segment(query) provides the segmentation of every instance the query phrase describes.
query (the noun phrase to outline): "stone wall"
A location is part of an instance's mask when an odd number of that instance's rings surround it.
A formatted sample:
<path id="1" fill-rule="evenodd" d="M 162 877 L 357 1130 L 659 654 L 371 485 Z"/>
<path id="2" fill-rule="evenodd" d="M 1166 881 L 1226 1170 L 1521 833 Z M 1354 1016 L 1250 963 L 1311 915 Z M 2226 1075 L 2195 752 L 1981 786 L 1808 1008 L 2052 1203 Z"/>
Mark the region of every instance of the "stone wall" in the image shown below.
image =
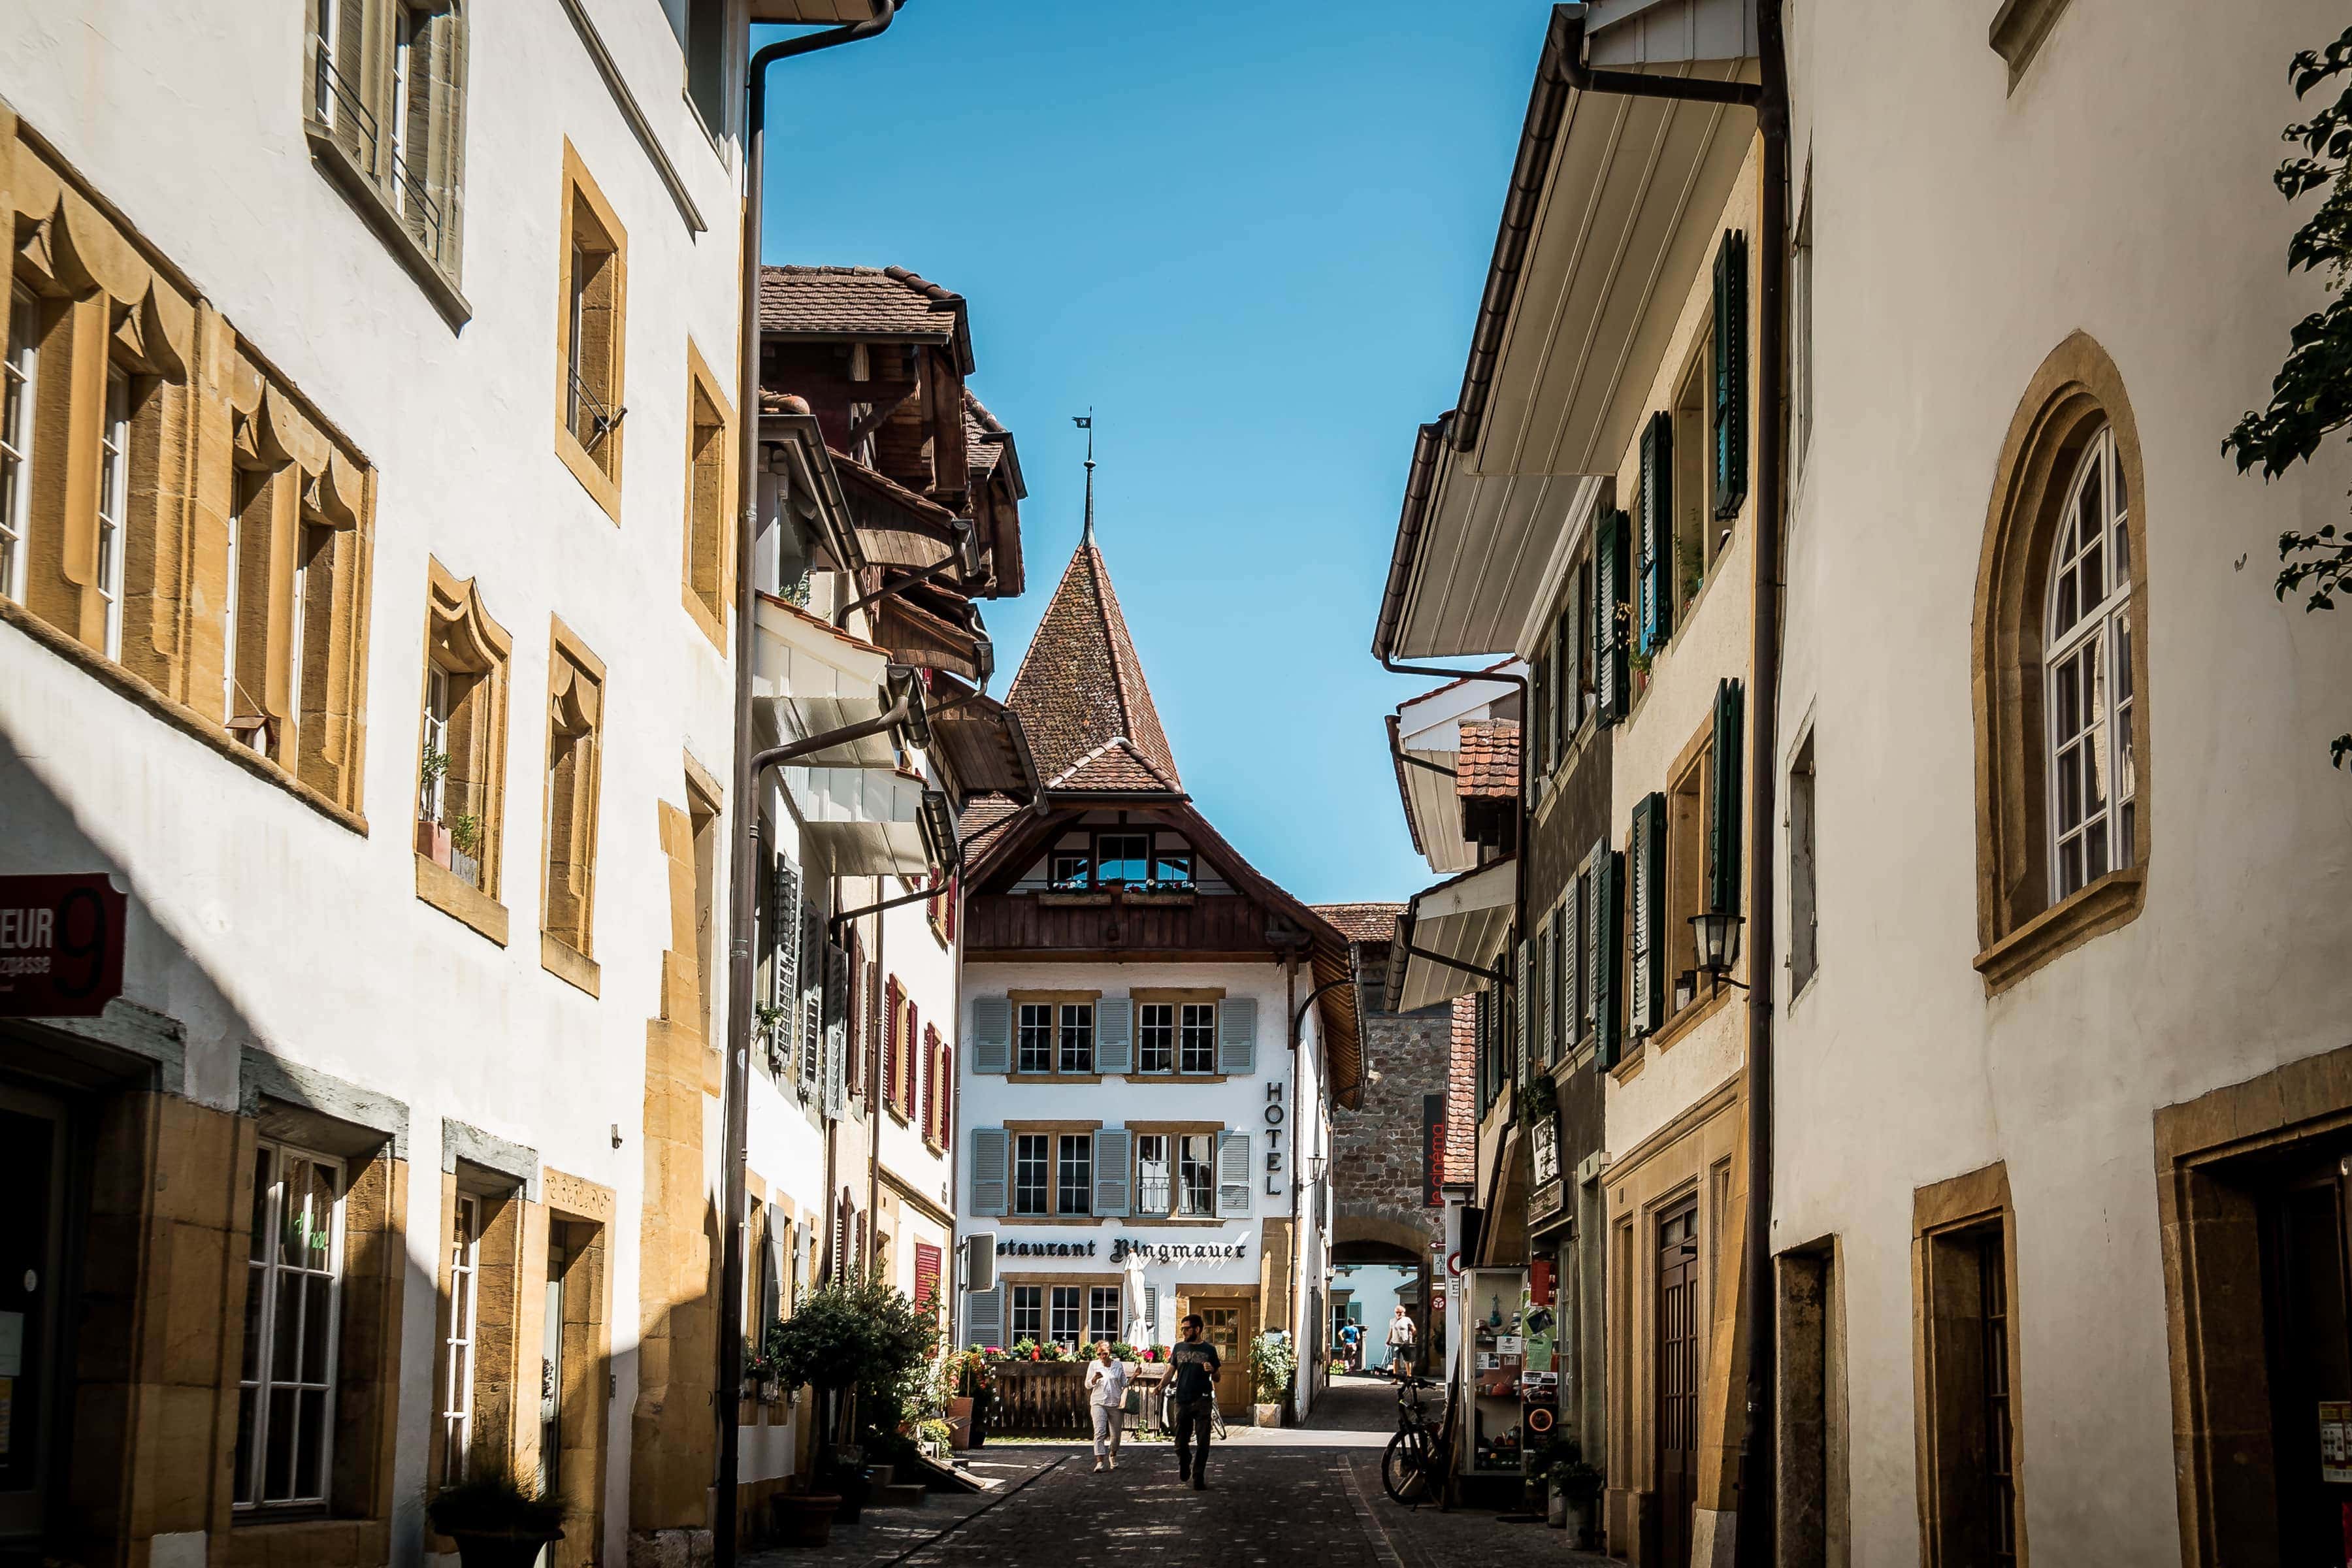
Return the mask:
<path id="1" fill-rule="evenodd" d="M 1452 1008 L 1442 1005 L 1405 1014 L 1367 1012 L 1361 1022 L 1368 1072 L 1378 1077 L 1366 1084 L 1360 1110 L 1337 1110 L 1333 1131 L 1334 1245 L 1339 1247 L 1371 1240 L 1410 1248 L 1424 1259 L 1442 1237 L 1442 1208 L 1427 1206 L 1423 1123 L 1423 1096 L 1448 1093 L 1452 1028 Z"/>

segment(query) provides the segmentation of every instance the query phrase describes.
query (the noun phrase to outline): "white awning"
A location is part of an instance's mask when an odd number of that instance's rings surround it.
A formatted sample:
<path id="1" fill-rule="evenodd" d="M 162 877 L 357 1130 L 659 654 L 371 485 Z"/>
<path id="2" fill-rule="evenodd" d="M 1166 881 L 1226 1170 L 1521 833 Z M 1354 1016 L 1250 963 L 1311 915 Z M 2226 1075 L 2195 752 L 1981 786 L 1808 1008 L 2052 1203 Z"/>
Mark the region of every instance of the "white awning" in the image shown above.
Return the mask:
<path id="1" fill-rule="evenodd" d="M 827 847 L 835 874 L 925 876 L 953 862 L 953 828 L 944 795 L 928 789 L 919 776 L 893 769 L 789 766 L 779 770 L 807 837 Z"/>
<path id="2" fill-rule="evenodd" d="M 1517 860 L 1504 860 L 1435 886 L 1414 897 L 1399 927 L 1399 941 L 1405 950 L 1398 1011 L 1412 1011 L 1448 1002 L 1475 989 L 1482 977 L 1478 971 L 1495 971 L 1513 922 L 1517 888 Z"/>
<path id="3" fill-rule="evenodd" d="M 1462 836 L 1462 810 L 1455 775 L 1461 723 L 1498 718 L 1497 705 L 1517 695 L 1515 688 L 1498 681 L 1465 680 L 1450 683 L 1398 707 L 1395 724 L 1396 742 L 1406 761 L 1398 766 L 1404 805 L 1424 858 L 1433 872 L 1448 876 L 1475 868 L 1480 847 Z M 1527 666 L 1512 659 L 1498 668 L 1505 672 L 1524 675 Z"/>
<path id="4" fill-rule="evenodd" d="M 778 736 L 787 742 L 878 719 L 893 701 L 887 679 L 890 660 L 886 650 L 835 628 L 806 612 L 762 595 L 756 599 L 757 653 L 753 689 L 756 700 L 771 704 Z M 898 747 L 887 731 L 820 752 L 812 761 L 822 766 L 888 770 L 898 765 Z"/>

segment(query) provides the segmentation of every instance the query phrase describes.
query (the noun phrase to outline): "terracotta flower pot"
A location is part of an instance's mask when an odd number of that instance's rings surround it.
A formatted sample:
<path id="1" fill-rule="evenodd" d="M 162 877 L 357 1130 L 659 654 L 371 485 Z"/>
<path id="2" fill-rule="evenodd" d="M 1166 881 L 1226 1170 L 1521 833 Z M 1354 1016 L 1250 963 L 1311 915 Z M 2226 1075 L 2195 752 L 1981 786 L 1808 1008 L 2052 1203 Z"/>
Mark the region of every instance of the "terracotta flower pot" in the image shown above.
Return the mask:
<path id="1" fill-rule="evenodd" d="M 416 852 L 446 869 L 451 865 L 452 841 L 450 829 L 442 824 L 420 819 L 416 825 Z"/>
<path id="2" fill-rule="evenodd" d="M 1283 1404 L 1277 1403 L 1258 1403 L 1254 1405 L 1254 1424 L 1260 1428 L 1279 1427 L 1282 1424 Z"/>
<path id="3" fill-rule="evenodd" d="M 797 1547 L 823 1547 L 828 1543 L 831 1529 L 843 1500 L 838 1495 L 826 1493 L 778 1495 L 772 1500 L 776 1528 L 783 1544 Z"/>
<path id="4" fill-rule="evenodd" d="M 463 1568 L 534 1568 L 543 1548 L 564 1536 L 559 1530 L 550 1532 L 454 1532 Z"/>

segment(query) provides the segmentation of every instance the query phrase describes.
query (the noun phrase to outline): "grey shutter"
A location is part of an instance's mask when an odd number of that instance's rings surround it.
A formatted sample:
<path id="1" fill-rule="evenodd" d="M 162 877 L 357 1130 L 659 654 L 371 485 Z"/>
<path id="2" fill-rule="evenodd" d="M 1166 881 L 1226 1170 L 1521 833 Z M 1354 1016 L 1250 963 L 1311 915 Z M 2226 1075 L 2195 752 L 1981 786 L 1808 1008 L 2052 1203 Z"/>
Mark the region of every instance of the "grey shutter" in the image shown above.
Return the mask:
<path id="1" fill-rule="evenodd" d="M 1248 1076 L 1255 1073 L 1257 1004 L 1254 997 L 1228 998 L 1219 1003 L 1218 1072 L 1226 1076 Z"/>
<path id="2" fill-rule="evenodd" d="M 1129 1192 L 1132 1141 L 1130 1132 L 1122 1128 L 1097 1130 L 1093 1135 L 1094 1214 L 1099 1216 L 1127 1216 L 1130 1211 Z"/>
<path id="3" fill-rule="evenodd" d="M 1559 952 L 1560 961 L 1557 989 L 1558 1004 L 1562 1023 L 1561 1044 L 1563 1056 L 1572 1053 L 1582 1034 L 1580 980 L 1584 936 L 1584 883 L 1580 875 L 1571 873 L 1567 880 L 1566 901 L 1562 908 Z"/>
<path id="4" fill-rule="evenodd" d="M 1713 510 L 1716 520 L 1727 521 L 1736 516 L 1747 493 L 1748 368 L 1747 320 L 1748 258 L 1744 233 L 1730 229 L 1722 238 L 1714 269 L 1712 371 L 1714 379 L 1713 420 L 1716 500 Z"/>
<path id="5" fill-rule="evenodd" d="M 1128 1074 L 1133 1070 L 1133 1036 L 1134 1005 L 1130 997 L 1100 997 L 1095 1005 L 1095 1069 L 1097 1074 Z"/>
<path id="6" fill-rule="evenodd" d="M 1246 1132 L 1227 1131 L 1219 1133 L 1218 1156 L 1218 1213 L 1220 1216 L 1246 1216 L 1250 1210 L 1252 1178 L 1250 1157 L 1251 1136 Z"/>
<path id="7" fill-rule="evenodd" d="M 1007 996 L 982 996 L 973 1001 L 973 1033 L 970 1055 L 971 1068 L 976 1073 L 1009 1074 L 1012 1065 L 1012 1029 L 1013 1007 Z"/>
<path id="8" fill-rule="evenodd" d="M 1555 998 L 1557 966 L 1555 958 L 1559 920 L 1555 910 L 1538 925 L 1535 1009 L 1539 1018 L 1532 1054 L 1539 1063 L 1548 1064 L 1556 1058 L 1558 1016 Z"/>
<path id="9" fill-rule="evenodd" d="M 1541 799 L 1546 773 L 1544 766 L 1546 720 L 1550 705 L 1551 674 L 1548 658 L 1539 652 L 1533 658 L 1528 704 L 1528 717 L 1521 731 L 1524 738 L 1523 770 L 1528 778 L 1531 800 Z"/>
<path id="10" fill-rule="evenodd" d="M 824 1071 L 823 921 L 816 902 L 803 900 L 801 910 L 801 955 L 798 972 L 800 1025 L 798 1034 L 800 1091 L 803 1100 L 815 1100 L 822 1090 Z"/>
<path id="11" fill-rule="evenodd" d="M 1714 756 L 1709 799 L 1707 908 L 1712 912 L 1730 912 L 1738 910 L 1741 884 L 1741 837 L 1740 820 L 1745 690 L 1740 680 L 1727 679 L 1719 682 L 1715 706 Z"/>
<path id="12" fill-rule="evenodd" d="M 1640 442 L 1641 478 L 1639 559 L 1639 647 L 1645 655 L 1667 642 L 1673 628 L 1674 471 L 1672 416 L 1662 410 L 1653 415 Z"/>
<path id="13" fill-rule="evenodd" d="M 800 872 L 781 852 L 775 856 L 770 890 L 771 984 L 769 1002 L 777 1014 L 768 1047 L 771 1071 L 786 1075 L 792 1073 L 800 1008 L 798 956 L 801 943 Z"/>
<path id="14" fill-rule="evenodd" d="M 1620 1000 L 1622 942 L 1621 888 L 1622 878 L 1622 857 L 1602 839 L 1593 850 L 1588 917 L 1587 968 L 1592 998 L 1596 1068 L 1605 1070 L 1616 1065 L 1622 1051 Z"/>
<path id="15" fill-rule="evenodd" d="M 980 1216 L 1002 1216 L 1007 1212 L 1009 1140 L 1004 1128 L 981 1128 L 972 1130 L 970 1143 L 971 1212 Z"/>
<path id="16" fill-rule="evenodd" d="M 1578 727 L 1576 665 L 1572 612 L 1564 606 L 1553 626 L 1551 664 L 1554 671 L 1551 702 L 1548 717 L 1549 745 L 1543 763 L 1547 769 L 1554 767 L 1564 758 L 1569 743 Z M 1576 580 L 1571 569 L 1564 593 L 1564 603 L 1571 600 Z"/>
<path id="17" fill-rule="evenodd" d="M 992 1231 L 978 1231 L 966 1235 L 963 1245 L 963 1284 L 966 1290 L 983 1293 L 995 1288 L 995 1252 L 997 1235 Z"/>
<path id="18" fill-rule="evenodd" d="M 984 1290 L 968 1292 L 965 1317 L 966 1343 L 984 1346 L 1001 1346 L 1004 1343 L 1003 1289 L 1002 1286 Z"/>
<path id="19" fill-rule="evenodd" d="M 1531 1027 L 1537 985 L 1535 981 L 1533 952 L 1537 945 L 1522 939 L 1516 946 L 1516 965 L 1512 972 L 1517 1028 L 1512 1057 L 1514 1073 L 1520 1081 L 1526 1079 L 1528 1063 L 1528 1043 L 1532 1037 Z"/>
<path id="20" fill-rule="evenodd" d="M 761 1328 L 763 1335 L 765 1323 L 781 1319 L 789 1278 L 787 1248 L 789 1224 L 779 1206 L 772 1204 L 766 1205 L 768 1275 L 762 1283 Z"/>
<path id="21" fill-rule="evenodd" d="M 1612 726 L 1626 716 L 1630 704 L 1630 670 L 1628 656 L 1630 573 L 1630 521 L 1622 510 L 1612 510 L 1601 519 L 1596 551 L 1593 630 L 1597 719 L 1601 727 Z"/>
<path id="22" fill-rule="evenodd" d="M 1159 1288 L 1155 1285 L 1147 1285 L 1142 1288 L 1140 1315 L 1147 1329 L 1156 1333 L 1159 1324 L 1158 1313 Z"/>
<path id="23" fill-rule="evenodd" d="M 824 1064 L 825 1101 L 824 1115 L 836 1121 L 848 1115 L 846 1073 L 849 1034 L 847 1025 L 851 996 L 850 955 L 841 947 L 829 943 L 824 946 Z"/>

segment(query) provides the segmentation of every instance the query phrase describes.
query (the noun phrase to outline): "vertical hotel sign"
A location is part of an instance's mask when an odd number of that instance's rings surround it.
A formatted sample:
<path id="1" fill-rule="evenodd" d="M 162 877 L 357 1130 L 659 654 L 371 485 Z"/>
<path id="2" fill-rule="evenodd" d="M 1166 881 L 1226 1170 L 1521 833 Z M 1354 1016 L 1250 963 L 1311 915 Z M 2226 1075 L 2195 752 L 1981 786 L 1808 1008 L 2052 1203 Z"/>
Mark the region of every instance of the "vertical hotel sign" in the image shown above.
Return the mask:
<path id="1" fill-rule="evenodd" d="M 75 875 L 0 877 L 0 1016 L 28 1017 L 96 1016 L 121 992 L 127 896 L 103 873 Z"/>
<path id="2" fill-rule="evenodd" d="M 1446 1096 L 1431 1092 L 1423 1095 L 1422 1110 L 1424 1157 L 1423 1206 L 1442 1207 L 1446 1132 Z"/>

